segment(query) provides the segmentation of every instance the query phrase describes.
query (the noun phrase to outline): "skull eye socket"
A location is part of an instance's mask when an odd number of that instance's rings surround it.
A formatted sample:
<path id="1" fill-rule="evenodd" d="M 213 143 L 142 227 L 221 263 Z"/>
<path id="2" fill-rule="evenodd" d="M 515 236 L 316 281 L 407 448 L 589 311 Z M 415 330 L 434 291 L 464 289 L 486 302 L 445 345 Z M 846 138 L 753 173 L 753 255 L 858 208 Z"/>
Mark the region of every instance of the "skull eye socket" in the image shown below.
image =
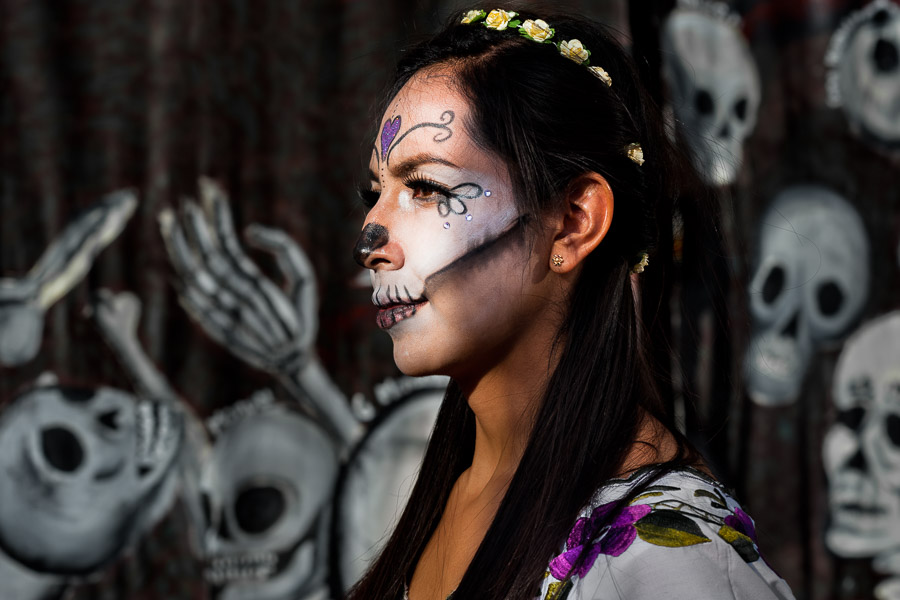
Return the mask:
<path id="1" fill-rule="evenodd" d="M 843 425 L 854 431 L 858 431 L 865 415 L 865 410 L 860 407 L 855 407 L 851 409 L 839 411 L 837 417 L 837 421 Z"/>
<path id="2" fill-rule="evenodd" d="M 734 112 L 737 118 L 742 121 L 745 120 L 747 111 L 748 102 L 746 98 L 742 98 L 734 104 Z"/>
<path id="3" fill-rule="evenodd" d="M 880 27 L 886 24 L 890 19 L 890 15 L 886 9 L 879 9 L 872 17 L 872 21 L 875 26 Z"/>
<path id="4" fill-rule="evenodd" d="M 889 414 L 885 421 L 886 433 L 891 442 L 896 446 L 900 447 L 900 417 L 896 414 Z"/>
<path id="5" fill-rule="evenodd" d="M 702 115 L 709 115 L 713 113 L 715 106 L 714 100 L 713 99 L 709 92 L 703 89 L 699 89 L 695 95 L 694 101 L 697 112 Z"/>
<path id="6" fill-rule="evenodd" d="M 238 525 L 245 533 L 258 534 L 267 530 L 277 522 L 285 511 L 286 505 L 285 497 L 281 490 L 271 486 L 254 486 L 239 493 L 235 502 L 234 511 L 235 519 Z"/>
<path id="7" fill-rule="evenodd" d="M 892 41 L 881 38 L 877 41 L 874 47 L 872 58 L 877 70 L 882 73 L 890 73 L 896 70 L 900 61 L 900 54 L 896 45 Z"/>
<path id="8" fill-rule="evenodd" d="M 778 297 L 781 293 L 783 289 L 785 281 L 785 270 L 780 266 L 775 266 L 770 271 L 763 284 L 762 291 L 762 298 L 766 304 L 772 304 Z"/>
<path id="9" fill-rule="evenodd" d="M 43 454 L 50 465 L 61 471 L 69 473 L 75 471 L 84 462 L 84 450 L 78 439 L 70 430 L 60 427 L 50 427 L 43 430 L 41 434 L 41 442 Z"/>
<path id="10" fill-rule="evenodd" d="M 817 300 L 819 309 L 822 315 L 827 316 L 833 316 L 839 312 L 844 302 L 844 294 L 835 282 L 827 282 L 819 286 L 817 293 Z"/>

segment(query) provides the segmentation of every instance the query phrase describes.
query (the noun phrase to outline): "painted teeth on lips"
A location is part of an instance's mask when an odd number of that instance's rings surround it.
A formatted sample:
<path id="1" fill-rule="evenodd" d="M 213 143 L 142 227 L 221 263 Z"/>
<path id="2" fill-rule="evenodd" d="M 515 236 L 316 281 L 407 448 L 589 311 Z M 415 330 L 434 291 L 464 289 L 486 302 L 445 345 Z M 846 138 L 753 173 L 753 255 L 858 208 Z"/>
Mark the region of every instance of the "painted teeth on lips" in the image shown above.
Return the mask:
<path id="1" fill-rule="evenodd" d="M 376 317 L 376 323 L 382 329 L 389 329 L 399 322 L 406 319 L 413 317 L 416 313 L 426 302 L 425 298 L 410 302 L 396 302 L 382 303 L 376 302 L 378 309 Z"/>

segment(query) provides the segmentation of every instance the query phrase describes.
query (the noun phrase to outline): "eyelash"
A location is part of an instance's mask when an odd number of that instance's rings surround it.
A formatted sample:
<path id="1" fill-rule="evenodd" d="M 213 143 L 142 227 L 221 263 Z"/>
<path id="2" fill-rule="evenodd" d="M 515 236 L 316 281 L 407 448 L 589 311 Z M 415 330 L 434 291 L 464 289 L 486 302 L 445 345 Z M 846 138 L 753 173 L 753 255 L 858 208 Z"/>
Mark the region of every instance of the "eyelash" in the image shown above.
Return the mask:
<path id="1" fill-rule="evenodd" d="M 418 189 L 439 194 L 445 197 L 450 196 L 450 190 L 436 181 L 427 178 L 416 176 L 410 176 L 402 180 L 403 185 L 412 190 Z M 360 186 L 357 191 L 360 200 L 367 209 L 373 208 L 377 202 L 380 196 L 380 192 L 370 189 L 366 187 Z"/>
<path id="2" fill-rule="evenodd" d="M 436 193 L 447 198 L 450 194 L 450 190 L 436 181 L 422 177 L 413 175 L 402 180 L 402 183 L 408 188 L 412 190 L 420 189 L 429 192 Z"/>

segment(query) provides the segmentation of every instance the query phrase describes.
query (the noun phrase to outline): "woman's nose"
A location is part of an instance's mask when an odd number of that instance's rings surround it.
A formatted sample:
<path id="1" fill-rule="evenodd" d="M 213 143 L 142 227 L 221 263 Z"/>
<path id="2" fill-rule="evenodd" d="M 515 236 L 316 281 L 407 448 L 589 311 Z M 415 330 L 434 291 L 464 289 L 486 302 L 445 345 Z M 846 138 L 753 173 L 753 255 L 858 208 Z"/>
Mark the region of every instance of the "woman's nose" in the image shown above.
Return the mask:
<path id="1" fill-rule="evenodd" d="M 394 270 L 401 268 L 403 264 L 403 257 L 398 245 L 391 243 L 388 230 L 382 225 L 375 223 L 368 223 L 363 229 L 354 248 L 353 255 L 357 263 L 364 268 Z"/>

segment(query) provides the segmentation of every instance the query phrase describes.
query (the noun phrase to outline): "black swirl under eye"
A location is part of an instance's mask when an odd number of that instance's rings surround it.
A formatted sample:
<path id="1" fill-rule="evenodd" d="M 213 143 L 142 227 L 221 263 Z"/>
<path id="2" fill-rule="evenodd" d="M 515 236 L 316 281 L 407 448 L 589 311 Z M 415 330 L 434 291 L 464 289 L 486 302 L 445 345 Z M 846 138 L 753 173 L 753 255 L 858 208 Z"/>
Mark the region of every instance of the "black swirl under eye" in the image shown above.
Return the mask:
<path id="1" fill-rule="evenodd" d="M 375 206 L 380 196 L 380 192 L 371 189 L 366 187 L 360 186 L 357 191 L 358 196 L 362 204 L 368 209 L 370 209 Z"/>

